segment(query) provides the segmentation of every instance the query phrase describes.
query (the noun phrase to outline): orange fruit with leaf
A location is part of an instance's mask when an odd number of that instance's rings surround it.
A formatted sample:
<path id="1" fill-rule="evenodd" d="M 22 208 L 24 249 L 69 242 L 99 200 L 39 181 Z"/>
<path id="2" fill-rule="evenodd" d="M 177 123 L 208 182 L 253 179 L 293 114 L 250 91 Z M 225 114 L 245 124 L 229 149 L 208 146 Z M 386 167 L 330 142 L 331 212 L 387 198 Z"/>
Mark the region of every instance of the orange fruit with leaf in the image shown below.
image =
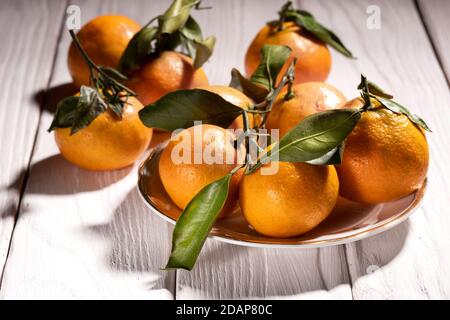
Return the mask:
<path id="1" fill-rule="evenodd" d="M 128 97 L 124 103 L 121 119 L 111 111 L 107 109 L 97 117 L 86 127 L 73 134 L 72 135 L 71 128 L 56 128 L 54 134 L 56 143 L 62 155 L 70 162 L 82 168 L 90 170 L 112 170 L 126 167 L 134 163 L 148 147 L 152 136 L 152 129 L 143 126 L 139 118 L 138 113 L 144 106 L 134 97 Z"/>
<path id="2" fill-rule="evenodd" d="M 429 151 L 425 131 L 429 129 L 422 120 L 388 97 L 376 96 L 366 100 L 372 105 L 367 111 L 362 113 L 361 119 L 346 141 L 342 163 L 336 167 L 338 172 L 341 185 L 340 190 L 341 195 L 351 200 L 366 203 L 377 203 L 391 201 L 406 196 L 419 188 L 422 184 L 427 174 L 429 159 Z M 366 103 L 361 97 L 348 102 L 348 107 L 362 107 Z M 373 94 L 369 89 L 362 94 L 368 96 Z"/>
<path id="3" fill-rule="evenodd" d="M 243 109 L 246 110 L 250 109 L 253 103 L 251 99 L 247 97 L 244 93 L 234 88 L 228 86 L 218 85 L 211 85 L 209 86 L 201 86 L 197 88 L 201 89 L 206 90 L 217 94 L 230 103 Z M 243 116 L 241 115 L 234 120 L 229 127 L 231 129 L 244 129 Z M 254 116 L 250 114 L 248 118 L 249 120 L 249 126 L 253 128 L 254 120 Z"/>
<path id="4" fill-rule="evenodd" d="M 96 65 L 107 67 L 117 67 L 122 55 L 127 47 L 129 42 L 132 38 L 141 28 L 139 24 L 128 17 L 115 15 L 105 15 L 96 17 L 83 26 L 77 34 L 78 39 L 88 55 Z M 90 74 L 89 69 L 73 41 L 69 47 L 68 58 L 68 67 L 74 83 L 77 86 L 86 85 L 90 85 Z"/>
<path id="5" fill-rule="evenodd" d="M 174 90 L 187 89 L 208 85 L 208 79 L 201 66 L 207 61 L 212 52 L 215 42 L 215 37 L 203 38 L 200 27 L 190 14 L 191 10 L 198 5 L 198 1 L 183 2 L 174 1 L 164 14 L 153 19 L 138 32 L 133 37 L 119 61 L 118 70 L 130 78 L 125 84 L 137 94 L 139 100 L 145 105 L 151 104 L 166 94 Z M 182 48 L 186 54 L 175 51 Z M 158 22 L 156 26 L 152 24 L 153 20 Z"/>
<path id="6" fill-rule="evenodd" d="M 353 57 L 351 53 L 334 33 L 319 23 L 310 13 L 303 10 L 295 10 L 290 1 L 283 6 L 279 14 L 279 20 L 269 22 L 260 30 L 251 43 L 247 51 L 245 58 L 245 66 L 247 75 L 249 76 L 254 73 L 260 62 L 260 51 L 264 45 L 268 44 L 277 45 L 284 45 L 292 48 L 292 52 L 289 62 L 296 57 L 298 61 L 295 68 L 295 83 L 318 81 L 322 82 L 326 80 L 331 69 L 332 62 L 331 55 L 327 46 L 328 44 L 347 57 Z"/>
<path id="7" fill-rule="evenodd" d="M 263 27 L 258 33 L 250 45 L 245 57 L 245 65 L 247 75 L 253 74 L 260 61 L 260 50 L 265 44 L 284 45 L 288 46 L 293 49 L 291 60 L 295 57 L 298 59 L 295 72 L 296 83 L 312 81 L 325 81 L 327 78 L 331 69 L 331 55 L 328 48 L 324 42 L 316 39 L 307 32 L 293 22 L 284 22 L 280 28 L 274 24 L 269 24 Z"/>
<path id="8" fill-rule="evenodd" d="M 110 170 L 119 169 L 133 164 L 147 148 L 152 136 L 152 129 L 143 125 L 139 118 L 139 112 L 144 106 L 133 96 L 135 94 L 119 82 L 125 78 L 117 70 L 107 67 L 101 67 L 95 64 L 84 49 L 73 31 L 70 32 L 75 45 L 83 58 L 91 75 L 93 86 L 81 86 L 80 93 L 74 96 L 65 98 L 59 102 L 54 119 L 49 130 L 54 130 L 56 143 L 62 155 L 70 162 L 82 168 L 92 170 Z"/>
<path id="9" fill-rule="evenodd" d="M 205 186 L 226 175 L 230 172 L 237 166 L 239 154 L 234 145 L 236 138 L 232 133 L 218 126 L 210 125 L 198 125 L 184 130 L 172 137 L 160 156 L 159 165 L 159 172 L 162 184 L 170 197 L 179 208 L 185 209 L 189 203 Z M 229 195 L 220 216 L 225 216 L 234 210 L 237 203 L 239 183 L 242 171 L 234 175 L 231 181 L 229 189 Z"/>

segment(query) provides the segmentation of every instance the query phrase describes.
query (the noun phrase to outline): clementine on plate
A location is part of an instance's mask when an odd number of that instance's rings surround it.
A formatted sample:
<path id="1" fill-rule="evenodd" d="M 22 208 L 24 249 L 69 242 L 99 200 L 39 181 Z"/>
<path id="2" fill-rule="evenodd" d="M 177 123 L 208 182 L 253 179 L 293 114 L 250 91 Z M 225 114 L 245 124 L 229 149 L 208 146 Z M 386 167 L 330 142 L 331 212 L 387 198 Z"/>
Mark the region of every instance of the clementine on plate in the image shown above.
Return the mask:
<path id="1" fill-rule="evenodd" d="M 159 172 L 162 183 L 169 196 L 180 209 L 185 209 L 188 204 L 200 190 L 209 184 L 225 176 L 233 169 L 237 166 L 239 154 L 234 147 L 234 142 L 236 138 L 231 132 L 217 126 L 211 125 L 199 125 L 183 130 L 173 137 L 163 151 L 159 161 Z M 242 175 L 242 170 L 234 174 L 231 180 L 228 197 L 225 205 L 221 212 L 221 216 L 228 214 L 235 208 L 237 202 L 239 182 Z"/>
<path id="2" fill-rule="evenodd" d="M 279 129 L 280 138 L 286 134 L 291 129 L 305 118 L 310 115 L 318 112 L 340 108 L 344 106 L 346 99 L 342 93 L 333 86 L 322 82 L 309 82 L 292 86 L 292 98 L 285 100 L 286 89 L 278 96 L 266 123 L 268 129 Z"/>
<path id="3" fill-rule="evenodd" d="M 286 238 L 300 235 L 314 228 L 330 214 L 338 198 L 339 183 L 335 168 L 331 166 L 318 166 L 302 163 L 279 162 L 279 169 L 277 173 L 272 175 L 263 175 L 260 168 L 255 172 L 242 178 L 240 190 L 240 206 L 248 222 L 255 230 L 264 235 L 271 237 Z"/>
<path id="4" fill-rule="evenodd" d="M 428 144 L 424 131 L 412 122 L 403 114 L 398 114 L 382 107 L 376 107 L 363 113 L 360 120 L 346 141 L 342 165 L 336 166 L 340 182 L 340 194 L 351 200 L 366 203 L 377 203 L 395 200 L 411 193 L 418 189 L 425 179 L 428 170 L 429 156 Z M 362 106 L 363 100 L 358 98 L 347 103 L 349 107 Z"/>

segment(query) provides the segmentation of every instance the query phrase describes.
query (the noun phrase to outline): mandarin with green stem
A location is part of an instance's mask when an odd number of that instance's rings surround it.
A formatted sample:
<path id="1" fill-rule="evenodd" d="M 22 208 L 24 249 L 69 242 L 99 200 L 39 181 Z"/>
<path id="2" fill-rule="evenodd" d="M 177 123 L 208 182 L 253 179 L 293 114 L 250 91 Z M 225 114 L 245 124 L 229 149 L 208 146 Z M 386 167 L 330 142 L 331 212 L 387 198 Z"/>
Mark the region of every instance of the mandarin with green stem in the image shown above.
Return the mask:
<path id="1" fill-rule="evenodd" d="M 281 45 L 286 45 L 292 49 L 291 57 L 287 64 L 295 58 L 297 58 L 297 63 L 295 69 L 295 83 L 315 81 L 325 81 L 331 69 L 331 55 L 325 43 L 313 37 L 293 22 L 285 22 L 280 31 L 276 25 L 270 24 L 265 25 L 258 33 L 248 48 L 245 58 L 245 65 L 247 76 L 252 75 L 260 63 L 260 51 L 264 45 L 268 44 Z"/>

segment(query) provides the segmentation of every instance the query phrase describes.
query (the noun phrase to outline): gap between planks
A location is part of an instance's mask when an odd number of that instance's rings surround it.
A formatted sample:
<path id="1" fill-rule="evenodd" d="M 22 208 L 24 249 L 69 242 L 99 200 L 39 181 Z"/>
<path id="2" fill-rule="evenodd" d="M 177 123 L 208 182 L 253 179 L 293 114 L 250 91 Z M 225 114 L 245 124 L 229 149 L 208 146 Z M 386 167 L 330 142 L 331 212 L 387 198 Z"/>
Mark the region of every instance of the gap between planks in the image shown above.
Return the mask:
<path id="1" fill-rule="evenodd" d="M 427 22 L 422 11 L 421 7 L 418 2 L 420 0 L 413 0 L 416 9 L 422 25 L 424 29 L 428 39 L 434 55 L 445 78 L 448 86 L 450 87 L 450 75 L 447 74 L 442 60 L 440 55 L 439 54 L 437 49 L 436 44 L 431 35 L 429 27 Z"/>
<path id="2" fill-rule="evenodd" d="M 353 291 L 353 279 L 351 274 L 350 267 L 349 258 L 347 250 L 347 245 L 343 244 L 339 245 L 339 247 L 341 247 L 344 253 L 343 258 L 344 256 L 346 269 L 347 274 L 348 284 L 350 288 L 350 292 L 352 300 L 355 300 L 355 297 Z M 303 2 L 302 0 L 297 0 L 296 2 L 297 8 L 302 8 Z M 322 248 L 318 248 L 319 254 L 321 249 Z"/>

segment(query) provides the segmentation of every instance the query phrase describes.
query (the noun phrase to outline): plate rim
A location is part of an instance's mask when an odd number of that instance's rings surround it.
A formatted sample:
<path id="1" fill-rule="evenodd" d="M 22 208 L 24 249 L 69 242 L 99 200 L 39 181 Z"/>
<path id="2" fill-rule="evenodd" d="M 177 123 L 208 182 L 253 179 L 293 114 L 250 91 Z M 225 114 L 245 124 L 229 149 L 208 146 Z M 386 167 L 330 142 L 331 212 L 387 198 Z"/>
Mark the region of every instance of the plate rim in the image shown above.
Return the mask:
<path id="1" fill-rule="evenodd" d="M 428 177 L 426 177 L 420 187 L 415 191 L 413 201 L 402 212 L 397 215 L 372 225 L 366 226 L 359 229 L 360 231 L 354 234 L 338 237 L 334 239 L 316 240 L 307 240 L 303 243 L 266 243 L 243 240 L 238 240 L 231 236 L 224 234 L 220 235 L 214 234 L 214 229 L 209 233 L 208 238 L 231 244 L 248 247 L 262 248 L 295 249 L 304 249 L 317 248 L 340 245 L 357 241 L 374 236 L 389 230 L 400 224 L 409 218 L 409 216 L 419 208 L 427 188 L 427 183 Z M 138 177 L 137 185 L 140 197 L 149 209 L 155 214 L 164 220 L 174 225 L 176 221 L 159 210 L 151 200 L 144 192 L 142 185 L 144 167 L 161 148 L 164 143 L 162 143 L 154 148 L 146 158 L 139 166 L 137 171 Z"/>

